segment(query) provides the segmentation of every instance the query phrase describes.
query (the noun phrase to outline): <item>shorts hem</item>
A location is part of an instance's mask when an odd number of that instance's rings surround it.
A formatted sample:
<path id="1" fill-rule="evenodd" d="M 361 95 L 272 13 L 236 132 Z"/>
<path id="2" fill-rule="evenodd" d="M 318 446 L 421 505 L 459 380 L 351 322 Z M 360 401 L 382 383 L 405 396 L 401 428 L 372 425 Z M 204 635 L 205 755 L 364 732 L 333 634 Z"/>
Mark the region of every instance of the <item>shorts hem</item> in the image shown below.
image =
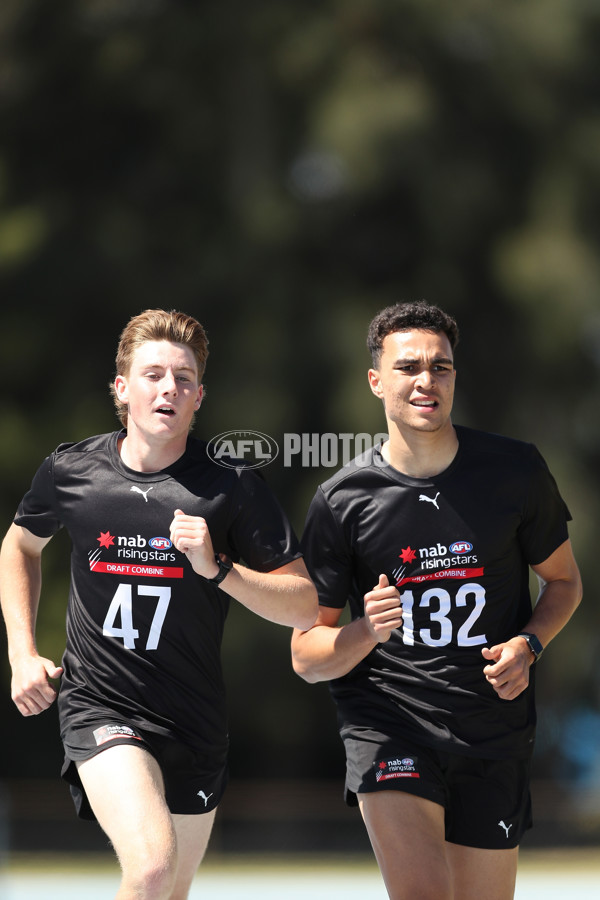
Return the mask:
<path id="1" fill-rule="evenodd" d="M 173 744 L 177 755 L 175 763 L 172 758 L 173 750 L 168 748 L 168 762 L 160 756 L 164 751 L 164 740 L 155 747 L 151 737 L 136 729 L 135 735 L 118 735 L 97 746 L 90 744 L 76 747 L 63 739 L 64 759 L 60 774 L 62 779 L 68 784 L 78 818 L 90 821 L 97 820 L 78 772 L 78 763 L 83 763 L 114 747 L 121 745 L 134 746 L 150 754 L 162 771 L 165 784 L 165 801 L 170 813 L 177 815 L 201 815 L 212 812 L 219 804 L 224 794 L 228 781 L 227 759 L 215 760 L 212 765 L 207 758 L 202 756 L 196 757 L 196 750 L 178 741 Z M 181 765 L 184 765 L 185 776 L 181 778 Z"/>

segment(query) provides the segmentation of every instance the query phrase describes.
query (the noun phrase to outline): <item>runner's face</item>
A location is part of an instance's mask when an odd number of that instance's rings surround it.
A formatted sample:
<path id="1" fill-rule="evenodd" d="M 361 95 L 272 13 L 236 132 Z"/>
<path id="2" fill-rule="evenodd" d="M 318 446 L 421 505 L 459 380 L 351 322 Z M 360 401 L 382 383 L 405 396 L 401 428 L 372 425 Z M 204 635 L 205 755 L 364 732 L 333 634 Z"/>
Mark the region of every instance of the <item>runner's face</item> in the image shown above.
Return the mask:
<path id="1" fill-rule="evenodd" d="M 396 332 L 386 336 L 383 342 L 379 369 L 369 371 L 369 381 L 374 394 L 383 400 L 387 418 L 401 430 L 407 429 L 422 432 L 436 432 L 449 424 L 454 392 L 455 373 L 450 342 L 445 334 L 414 330 L 403 332 Z"/>
<path id="2" fill-rule="evenodd" d="M 142 345 L 134 352 L 129 372 L 126 376 L 117 376 L 115 386 L 119 399 L 128 406 L 128 432 L 136 430 L 151 439 L 168 440 L 187 437 L 194 413 L 199 408 L 202 397 L 202 385 L 198 384 L 197 366 L 192 350 L 185 345 L 163 341 L 149 341 Z"/>

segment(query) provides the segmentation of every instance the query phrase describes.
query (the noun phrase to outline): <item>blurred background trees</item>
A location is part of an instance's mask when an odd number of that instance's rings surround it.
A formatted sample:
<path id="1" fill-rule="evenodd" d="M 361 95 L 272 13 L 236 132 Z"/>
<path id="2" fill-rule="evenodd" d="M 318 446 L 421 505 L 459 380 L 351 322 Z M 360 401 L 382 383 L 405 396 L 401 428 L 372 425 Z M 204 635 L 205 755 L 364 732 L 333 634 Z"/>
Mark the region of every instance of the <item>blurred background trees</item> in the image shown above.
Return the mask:
<path id="1" fill-rule="evenodd" d="M 538 774 L 600 790 L 599 741 L 587 739 L 600 717 L 594 528 L 600 501 L 600 108 L 600 7 L 591 0 L 320 0 L 221 0 L 217 3 L 183 0 L 4 0 L 0 9 L 0 361 L 3 390 L 0 436 L 2 532 L 39 463 L 58 443 L 117 427 L 107 392 L 119 332 L 130 316 L 153 305 L 184 309 L 204 322 L 212 345 L 197 432 L 206 439 L 228 429 L 253 428 L 280 440 L 285 433 L 372 433 L 383 430 L 383 414 L 367 388 L 365 332 L 373 313 L 392 301 L 425 298 L 455 313 L 461 326 L 455 421 L 536 442 L 550 464 L 574 516 L 572 534 L 588 600 L 549 651 L 539 674 L 540 720 Z M 290 673 L 287 632 L 234 609 L 223 652 L 230 691 L 233 777 L 342 778 L 342 754 L 326 687 L 305 685 Z M 10 740 L 0 747 L 3 775 L 55 777 L 61 754 L 53 711 L 36 720 L 21 720 L 9 699 L 9 669 L 3 658 L 0 708 Z M 45 593 L 40 616 L 40 650 L 56 659 L 62 654 L 69 544 L 60 537 L 48 548 Z M 280 459 L 264 470 L 300 533 L 312 492 L 331 470 L 284 466 Z"/>

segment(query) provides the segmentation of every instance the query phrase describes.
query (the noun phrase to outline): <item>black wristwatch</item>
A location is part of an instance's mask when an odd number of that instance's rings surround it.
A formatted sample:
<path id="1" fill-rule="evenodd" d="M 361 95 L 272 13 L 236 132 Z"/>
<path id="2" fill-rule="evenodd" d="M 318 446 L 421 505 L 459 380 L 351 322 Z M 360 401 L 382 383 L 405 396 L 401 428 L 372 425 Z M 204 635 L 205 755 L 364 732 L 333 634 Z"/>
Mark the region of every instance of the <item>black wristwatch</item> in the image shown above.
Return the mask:
<path id="1" fill-rule="evenodd" d="M 216 585 L 220 584 L 231 570 L 233 566 L 232 561 L 224 554 L 215 554 L 215 561 L 217 562 L 219 569 L 218 573 L 212 578 L 204 578 L 209 582 Z"/>
<path id="2" fill-rule="evenodd" d="M 527 632 L 521 632 L 518 636 L 524 638 L 535 658 L 534 662 L 537 662 L 543 653 L 543 646 L 538 638 L 535 634 Z"/>

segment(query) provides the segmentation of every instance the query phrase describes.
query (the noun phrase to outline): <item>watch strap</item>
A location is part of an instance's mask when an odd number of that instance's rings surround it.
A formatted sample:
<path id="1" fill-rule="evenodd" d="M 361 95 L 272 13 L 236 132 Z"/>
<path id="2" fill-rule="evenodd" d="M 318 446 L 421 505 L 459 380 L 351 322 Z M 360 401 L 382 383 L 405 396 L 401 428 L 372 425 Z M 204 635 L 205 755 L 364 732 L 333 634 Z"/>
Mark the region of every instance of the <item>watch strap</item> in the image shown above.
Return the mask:
<path id="1" fill-rule="evenodd" d="M 212 578 L 205 578 L 205 580 L 212 584 L 219 585 L 231 570 L 233 566 L 232 561 L 224 554 L 215 554 L 215 560 L 219 568 L 218 573 Z"/>
<path id="2" fill-rule="evenodd" d="M 524 638 L 534 656 L 536 662 L 541 656 L 544 648 L 537 636 L 535 634 L 528 632 L 520 632 L 517 636 Z"/>

